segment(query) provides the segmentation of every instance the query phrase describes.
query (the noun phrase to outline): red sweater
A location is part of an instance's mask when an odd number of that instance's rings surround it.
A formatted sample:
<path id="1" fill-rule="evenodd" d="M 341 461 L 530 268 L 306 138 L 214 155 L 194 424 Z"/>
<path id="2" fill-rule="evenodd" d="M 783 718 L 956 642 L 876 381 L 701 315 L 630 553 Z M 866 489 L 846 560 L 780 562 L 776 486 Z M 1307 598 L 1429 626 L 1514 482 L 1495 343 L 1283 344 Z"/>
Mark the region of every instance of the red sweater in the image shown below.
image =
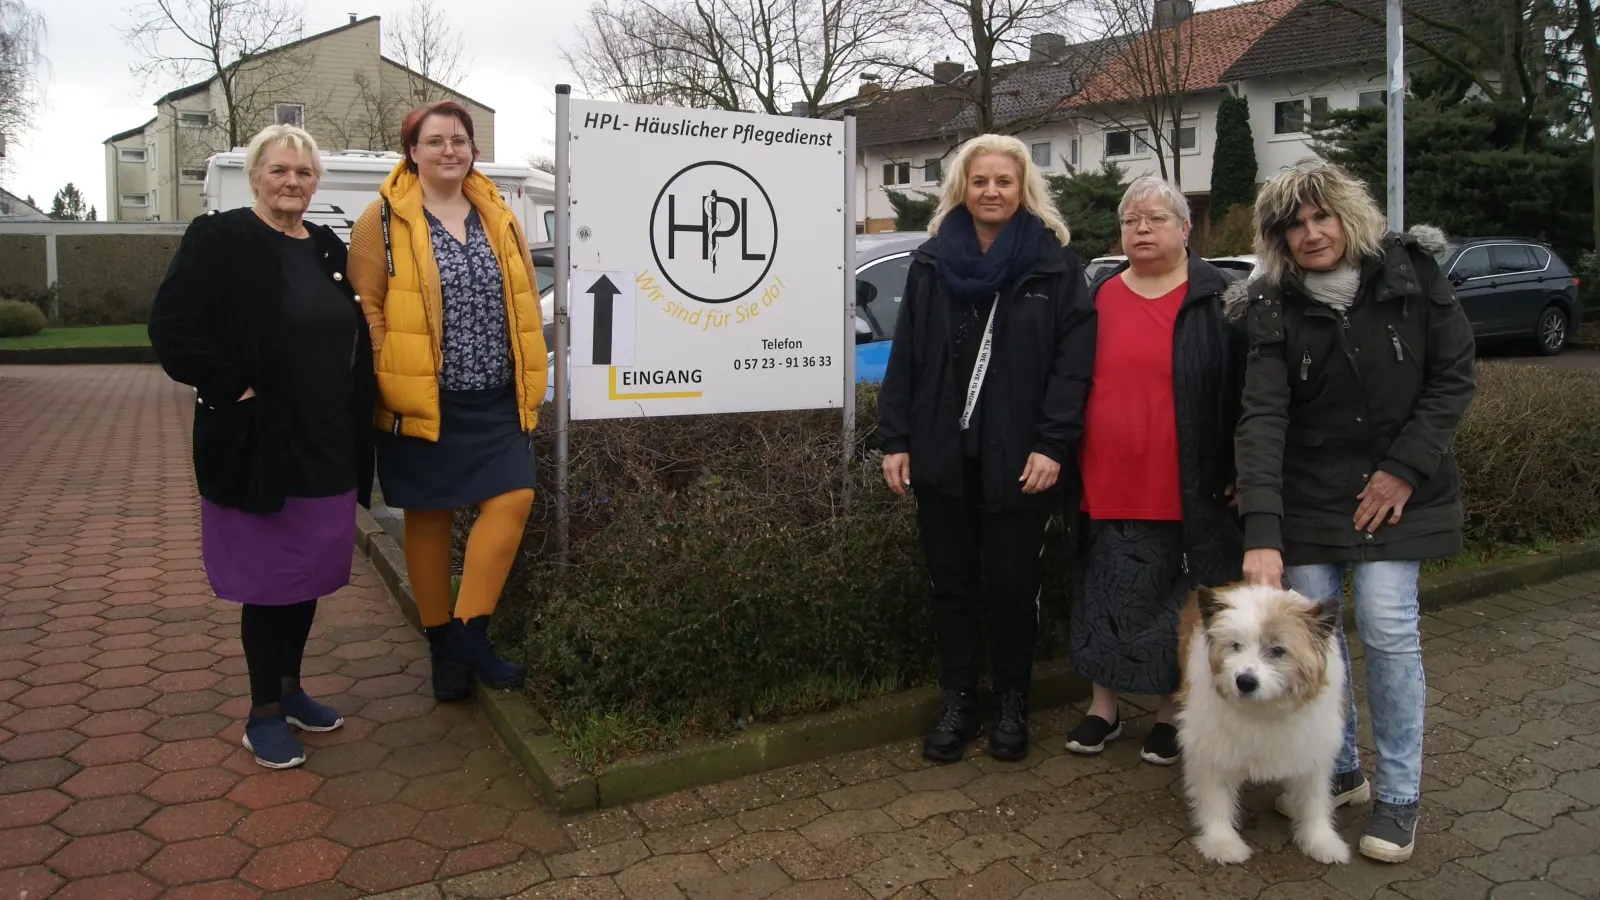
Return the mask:
<path id="1" fill-rule="evenodd" d="M 1172 360 L 1173 335 L 1177 314 L 1188 289 L 1186 282 L 1160 298 L 1150 299 L 1134 294 L 1118 275 L 1103 283 L 1095 299 L 1098 316 L 1098 336 L 1093 378 L 1085 413 L 1085 429 L 1080 460 L 1083 482 L 1083 507 L 1094 520 L 1151 520 L 1176 521 L 1182 518 Z"/>

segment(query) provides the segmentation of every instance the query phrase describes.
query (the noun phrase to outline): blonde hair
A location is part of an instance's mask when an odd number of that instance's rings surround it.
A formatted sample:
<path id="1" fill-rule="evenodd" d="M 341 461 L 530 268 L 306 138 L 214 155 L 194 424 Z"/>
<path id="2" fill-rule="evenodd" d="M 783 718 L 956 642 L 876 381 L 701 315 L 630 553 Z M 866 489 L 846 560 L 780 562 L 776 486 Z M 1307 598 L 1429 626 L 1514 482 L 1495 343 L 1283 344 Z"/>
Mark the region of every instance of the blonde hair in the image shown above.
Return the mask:
<path id="1" fill-rule="evenodd" d="M 315 139 L 306 131 L 300 127 L 284 124 L 274 124 L 264 128 L 252 138 L 246 150 L 245 167 L 253 196 L 255 192 L 254 185 L 267 151 L 281 147 L 291 148 L 311 160 L 313 170 L 319 182 L 325 173 Z"/>
<path id="2" fill-rule="evenodd" d="M 1388 222 L 1371 197 L 1364 182 L 1337 166 L 1315 158 L 1309 158 L 1283 170 L 1268 181 L 1259 192 L 1255 204 L 1256 226 L 1255 247 L 1261 271 L 1268 284 L 1278 285 L 1290 274 L 1302 274 L 1288 245 L 1287 232 L 1298 219 L 1300 207 L 1307 204 L 1339 218 L 1346 244 L 1345 262 L 1358 267 L 1363 260 L 1378 255 Z"/>
<path id="3" fill-rule="evenodd" d="M 984 134 L 968 140 L 957 151 L 942 189 L 938 209 L 928 225 L 929 234 L 937 234 L 938 228 L 949 213 L 964 205 L 971 164 L 979 156 L 993 154 L 1008 157 L 1017 165 L 1022 186 L 1021 209 L 1034 214 L 1058 237 L 1063 246 L 1070 242 L 1070 234 L 1067 224 L 1049 199 L 1043 175 L 1033 163 L 1025 145 L 1015 137 L 993 134 Z"/>
<path id="4" fill-rule="evenodd" d="M 1185 195 L 1169 182 L 1155 175 L 1146 175 L 1135 179 L 1127 188 L 1119 204 L 1118 211 L 1119 217 L 1126 214 L 1129 209 L 1152 198 L 1158 198 L 1165 202 L 1169 209 L 1183 224 L 1188 225 L 1192 223 L 1190 206 Z"/>

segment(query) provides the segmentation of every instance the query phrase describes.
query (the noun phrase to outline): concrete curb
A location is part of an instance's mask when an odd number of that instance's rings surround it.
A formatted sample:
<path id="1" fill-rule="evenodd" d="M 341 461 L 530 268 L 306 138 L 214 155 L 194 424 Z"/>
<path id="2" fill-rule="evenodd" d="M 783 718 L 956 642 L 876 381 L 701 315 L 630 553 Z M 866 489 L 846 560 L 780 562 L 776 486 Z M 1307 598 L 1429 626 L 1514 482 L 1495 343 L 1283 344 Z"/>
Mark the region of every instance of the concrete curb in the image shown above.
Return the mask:
<path id="1" fill-rule="evenodd" d="M 159 362 L 153 349 L 147 345 L 126 347 L 36 348 L 30 349 L 0 349 L 0 365 L 69 365 L 92 364 L 138 364 Z"/>
<path id="2" fill-rule="evenodd" d="M 895 693 L 825 713 L 752 728 L 726 741 L 694 740 L 672 751 L 644 754 L 607 766 L 598 774 L 583 772 L 552 729 L 521 691 L 496 691 L 476 686 L 475 697 L 486 717 L 547 801 L 563 814 L 618 806 L 696 786 L 813 761 L 826 756 L 874 747 L 920 735 L 937 707 L 938 689 L 927 687 Z M 1553 551 L 1423 578 L 1419 605 L 1426 612 L 1600 567 L 1600 540 L 1560 546 Z M 402 549 L 366 510 L 358 509 L 357 546 L 370 559 L 406 618 L 420 631 L 420 623 L 405 573 Z M 1036 666 L 1031 705 L 1036 709 L 1056 708 L 1089 696 L 1089 684 L 1063 661 L 1046 661 Z M 1353 610 L 1346 606 L 1346 628 L 1354 628 Z"/>

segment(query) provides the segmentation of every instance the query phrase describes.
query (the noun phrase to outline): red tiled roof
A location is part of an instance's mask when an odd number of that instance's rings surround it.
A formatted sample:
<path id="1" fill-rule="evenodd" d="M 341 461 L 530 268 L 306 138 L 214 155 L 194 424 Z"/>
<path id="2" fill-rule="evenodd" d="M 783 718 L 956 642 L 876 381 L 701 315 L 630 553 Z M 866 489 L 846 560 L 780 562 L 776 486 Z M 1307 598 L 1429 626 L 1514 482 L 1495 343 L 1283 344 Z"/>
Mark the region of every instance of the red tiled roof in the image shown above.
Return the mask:
<path id="1" fill-rule="evenodd" d="M 1224 86 L 1223 73 L 1275 23 L 1297 6 L 1302 0 L 1260 0 L 1194 14 L 1177 26 L 1180 46 L 1185 48 L 1180 74 L 1183 91 L 1195 91 Z M 1069 107 L 1134 99 L 1155 80 L 1154 73 L 1144 74 L 1164 61 L 1170 66 L 1173 52 L 1154 42 L 1171 43 L 1174 31 L 1170 28 L 1139 35 L 1131 39 L 1129 47 L 1097 74 L 1082 91 L 1066 100 L 1063 105 Z"/>

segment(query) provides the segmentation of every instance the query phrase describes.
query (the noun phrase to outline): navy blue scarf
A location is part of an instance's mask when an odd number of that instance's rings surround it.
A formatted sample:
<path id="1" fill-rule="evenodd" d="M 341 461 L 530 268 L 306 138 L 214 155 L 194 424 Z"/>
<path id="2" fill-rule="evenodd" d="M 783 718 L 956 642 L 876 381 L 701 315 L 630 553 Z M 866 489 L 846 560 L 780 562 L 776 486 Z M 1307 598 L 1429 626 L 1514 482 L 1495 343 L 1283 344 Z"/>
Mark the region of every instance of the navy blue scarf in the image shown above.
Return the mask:
<path id="1" fill-rule="evenodd" d="M 1041 253 L 1048 230 L 1040 218 L 1022 209 L 1008 222 L 985 253 L 980 247 L 971 214 L 965 207 L 957 207 L 949 213 L 940 225 L 936 238 L 939 271 L 952 297 L 971 303 L 986 298 L 1014 282 L 1036 263 Z"/>

